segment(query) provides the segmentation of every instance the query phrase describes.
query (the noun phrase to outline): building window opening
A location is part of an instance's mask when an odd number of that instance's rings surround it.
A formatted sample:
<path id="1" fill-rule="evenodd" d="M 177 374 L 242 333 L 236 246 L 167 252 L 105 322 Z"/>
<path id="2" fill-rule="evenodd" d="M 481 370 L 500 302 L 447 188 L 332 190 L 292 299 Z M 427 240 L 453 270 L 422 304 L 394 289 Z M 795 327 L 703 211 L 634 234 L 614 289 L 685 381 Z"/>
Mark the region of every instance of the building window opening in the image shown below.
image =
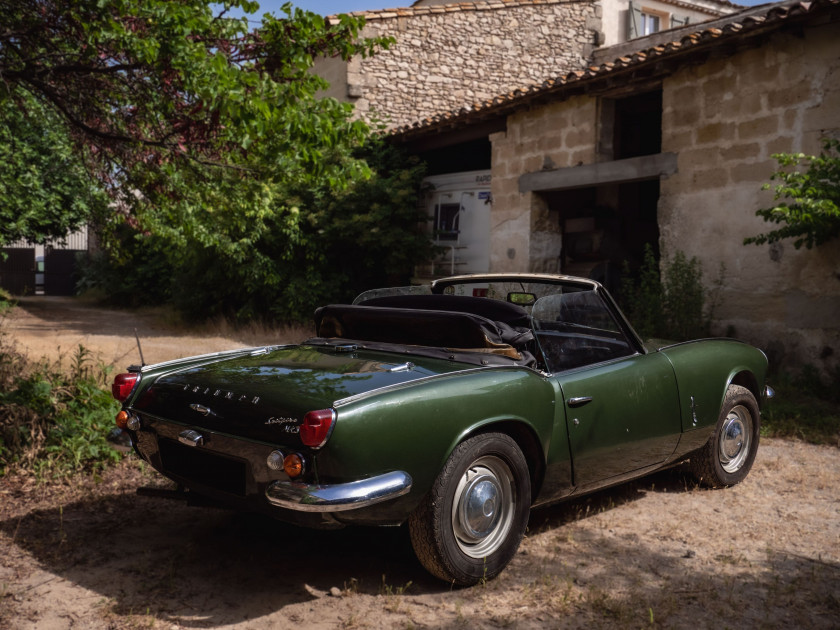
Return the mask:
<path id="1" fill-rule="evenodd" d="M 685 25 L 689 23 L 689 16 L 672 15 L 668 12 L 651 8 L 630 0 L 627 15 L 627 39 L 631 40 L 640 37 L 648 36 L 673 27 Z"/>
<path id="2" fill-rule="evenodd" d="M 660 23 L 660 16 L 653 14 L 643 12 L 641 17 L 642 19 L 642 36 L 650 35 L 661 30 Z"/>
<path id="3" fill-rule="evenodd" d="M 648 155 L 654 155 L 661 152 L 662 134 L 662 90 L 658 90 L 620 99 L 614 100 L 613 151 L 614 159 L 622 159 Z"/>
<path id="4" fill-rule="evenodd" d="M 460 214 L 461 207 L 460 203 L 444 203 L 435 205 L 435 236 L 438 241 L 457 241 L 459 236 Z"/>

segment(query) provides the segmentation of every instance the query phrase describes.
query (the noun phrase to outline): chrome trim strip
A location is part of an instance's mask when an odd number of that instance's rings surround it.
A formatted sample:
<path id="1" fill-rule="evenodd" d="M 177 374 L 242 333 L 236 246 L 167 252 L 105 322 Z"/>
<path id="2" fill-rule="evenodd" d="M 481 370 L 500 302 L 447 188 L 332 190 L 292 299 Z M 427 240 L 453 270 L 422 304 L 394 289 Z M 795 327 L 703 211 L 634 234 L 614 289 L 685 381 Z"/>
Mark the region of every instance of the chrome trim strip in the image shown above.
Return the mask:
<path id="1" fill-rule="evenodd" d="M 129 369 L 129 371 L 139 371 L 141 374 L 153 370 L 173 365 L 177 365 L 189 360 L 207 360 L 240 354 L 244 355 L 263 350 L 268 352 L 289 347 L 294 344 L 287 344 L 283 345 L 276 345 L 256 347 L 248 347 L 193 356 L 176 359 L 148 365 L 141 366 L 135 370 Z M 130 366 L 135 368 L 138 366 Z"/>
<path id="2" fill-rule="evenodd" d="M 433 280 L 429 285 L 435 294 L 434 290 L 439 285 L 447 286 L 453 284 L 488 282 L 541 282 L 556 284 L 564 282 L 575 283 L 594 289 L 601 285 L 597 282 L 587 278 L 557 274 L 523 273 L 478 273 L 476 274 L 468 274 L 456 275 Z"/>
<path id="3" fill-rule="evenodd" d="M 408 473 L 401 471 L 394 471 L 371 478 L 342 484 L 324 485 L 317 485 L 291 481 L 274 481 L 266 488 L 265 495 L 271 504 L 278 507 L 305 512 L 335 512 L 362 508 L 407 494 L 412 488 L 412 479 Z"/>

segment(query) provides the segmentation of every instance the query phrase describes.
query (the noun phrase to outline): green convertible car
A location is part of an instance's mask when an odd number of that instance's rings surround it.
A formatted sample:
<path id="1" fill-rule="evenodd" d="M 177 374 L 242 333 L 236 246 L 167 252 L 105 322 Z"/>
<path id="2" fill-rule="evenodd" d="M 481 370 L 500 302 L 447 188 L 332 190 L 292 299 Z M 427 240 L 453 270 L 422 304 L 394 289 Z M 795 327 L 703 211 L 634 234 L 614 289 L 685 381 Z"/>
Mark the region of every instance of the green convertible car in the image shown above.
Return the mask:
<path id="1" fill-rule="evenodd" d="M 419 560 L 435 577 L 464 586 L 498 575 L 514 555 L 528 524 L 530 508 L 600 489 L 687 460 L 701 484 L 724 487 L 741 481 L 752 467 L 759 441 L 760 405 L 773 391 L 765 386 L 766 357 L 760 350 L 730 339 L 709 339 L 669 345 L 642 342 L 602 286 L 590 280 L 557 275 L 491 274 L 447 277 L 429 285 L 368 291 L 349 304 L 323 306 L 315 312 L 316 336 L 299 345 L 250 348 L 137 367 L 115 377 L 112 393 L 124 405 L 117 418 L 138 454 L 189 494 L 236 507 L 267 512 L 280 519 L 312 527 L 405 524 Z"/>

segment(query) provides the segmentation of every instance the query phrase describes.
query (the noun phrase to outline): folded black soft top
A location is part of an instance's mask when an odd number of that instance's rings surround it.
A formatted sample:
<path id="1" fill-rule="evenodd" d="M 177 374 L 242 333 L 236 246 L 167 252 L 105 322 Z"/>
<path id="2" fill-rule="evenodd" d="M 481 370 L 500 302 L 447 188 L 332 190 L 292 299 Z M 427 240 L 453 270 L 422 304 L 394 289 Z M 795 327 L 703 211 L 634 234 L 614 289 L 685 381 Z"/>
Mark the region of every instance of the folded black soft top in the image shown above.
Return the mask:
<path id="1" fill-rule="evenodd" d="M 528 313 L 520 306 L 511 303 L 488 298 L 439 294 L 422 294 L 420 295 L 397 295 L 374 298 L 360 302 L 359 306 L 370 306 L 472 313 L 496 322 L 501 322 L 516 327 L 530 328 L 530 319 Z"/>
<path id="2" fill-rule="evenodd" d="M 399 296 L 407 299 L 396 303 L 420 306 L 420 301 L 425 308 L 403 308 L 371 304 L 394 303 L 392 298 L 378 298 L 361 305 L 328 305 L 315 310 L 316 331 L 320 338 L 338 338 L 413 346 L 492 352 L 509 358 L 520 364 L 530 364 L 534 359 L 524 348 L 534 337 L 529 327 L 515 326 L 471 312 L 430 309 L 430 306 L 455 306 L 456 302 L 449 300 L 429 300 L 424 298 L 451 298 L 455 296 Z M 505 308 L 505 303 L 497 302 L 503 306 L 496 312 L 509 320 L 520 322 L 525 311 L 513 305 L 521 313 Z M 493 300 L 474 298 L 483 305 Z M 491 308 L 484 312 L 493 313 Z M 466 307 L 468 302 L 460 302 Z M 478 306 L 474 301 L 470 306 Z"/>

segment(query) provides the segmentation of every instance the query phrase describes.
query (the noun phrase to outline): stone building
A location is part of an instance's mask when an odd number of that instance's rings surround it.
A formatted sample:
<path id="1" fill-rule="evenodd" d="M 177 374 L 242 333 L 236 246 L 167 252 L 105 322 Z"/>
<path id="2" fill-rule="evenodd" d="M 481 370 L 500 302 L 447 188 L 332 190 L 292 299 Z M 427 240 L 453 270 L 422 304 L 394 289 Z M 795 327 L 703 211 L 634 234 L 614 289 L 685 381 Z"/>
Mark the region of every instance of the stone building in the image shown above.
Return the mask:
<path id="1" fill-rule="evenodd" d="M 326 95 L 354 103 L 357 113 L 366 120 L 381 121 L 390 127 L 408 124 L 442 112 L 455 110 L 509 91 L 543 81 L 547 77 L 586 67 L 596 48 L 685 23 L 702 21 L 734 11 L 736 6 L 724 0 L 489 0 L 448 4 L 431 0 L 420 0 L 410 7 L 357 13 L 366 19 L 363 36 L 390 36 L 396 39 L 391 48 L 366 59 L 356 58 L 346 62 L 336 58 L 319 60 L 314 70 L 332 84 Z"/>
<path id="2" fill-rule="evenodd" d="M 414 122 L 395 131 L 393 139 L 438 165 L 437 172 L 482 182 L 476 190 L 449 190 L 453 209 L 447 215 L 443 198 L 435 203 L 439 228 L 483 213 L 485 250 L 483 265 L 451 265 L 458 271 L 560 271 L 593 276 L 610 284 L 619 260 L 637 260 L 647 242 L 667 258 L 679 250 L 702 261 L 707 282 L 717 277 L 720 262 L 726 266 L 716 317 L 718 334 L 731 334 L 767 349 L 776 363 L 786 359 L 827 370 L 838 366 L 840 351 L 840 248 L 836 241 L 812 250 L 795 249 L 790 241 L 771 246 L 743 245 L 743 239 L 771 229 L 754 212 L 772 203 L 772 192 L 761 189 L 777 166 L 772 154 L 782 152 L 819 153 L 823 137 L 840 135 L 840 0 L 814 0 L 761 6 L 695 26 L 688 26 L 594 51 L 591 65 L 469 107 Z M 469 245 L 452 245 L 453 258 L 467 254 Z M 459 199 L 484 199 L 469 209 Z M 487 149 L 476 161 L 476 147 Z"/>

